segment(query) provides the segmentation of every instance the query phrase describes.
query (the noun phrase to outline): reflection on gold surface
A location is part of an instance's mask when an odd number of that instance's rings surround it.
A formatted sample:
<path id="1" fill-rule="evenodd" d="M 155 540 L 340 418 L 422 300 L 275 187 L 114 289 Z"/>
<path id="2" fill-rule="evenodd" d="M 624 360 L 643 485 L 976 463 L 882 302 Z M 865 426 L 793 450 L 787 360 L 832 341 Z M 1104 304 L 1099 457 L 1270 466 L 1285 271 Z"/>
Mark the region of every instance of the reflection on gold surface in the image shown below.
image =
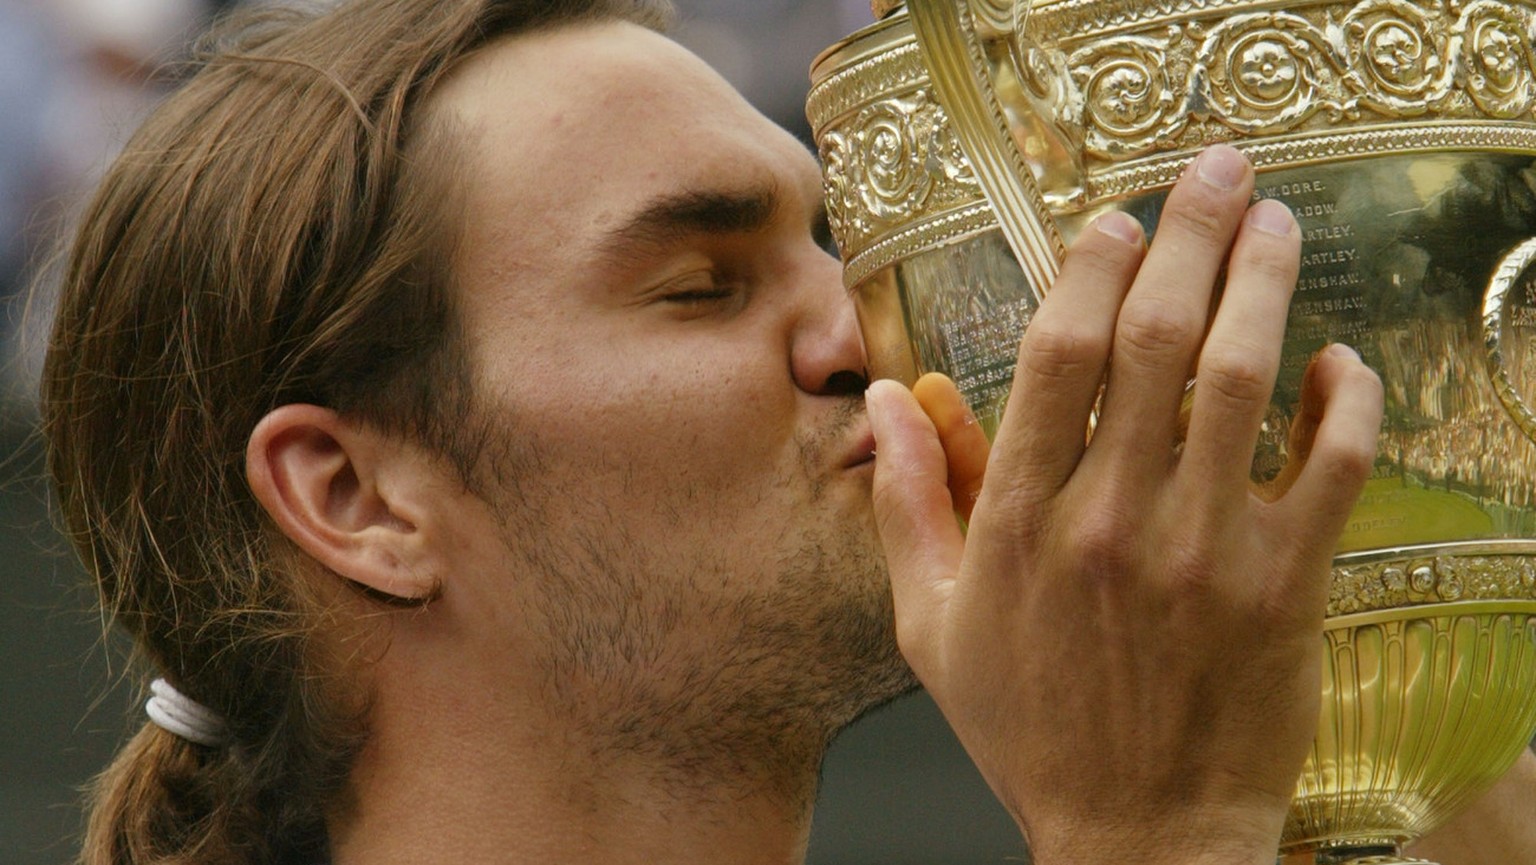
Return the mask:
<path id="1" fill-rule="evenodd" d="M 1330 620 L 1325 658 L 1324 694 L 1318 734 L 1300 779 L 1282 842 L 1282 854 L 1316 847 L 1321 844 L 1356 847 L 1396 846 L 1423 834 L 1490 785 L 1518 758 L 1536 721 L 1536 703 L 1527 697 L 1536 687 L 1536 600 L 1527 603 L 1467 602 L 1346 616 Z"/>

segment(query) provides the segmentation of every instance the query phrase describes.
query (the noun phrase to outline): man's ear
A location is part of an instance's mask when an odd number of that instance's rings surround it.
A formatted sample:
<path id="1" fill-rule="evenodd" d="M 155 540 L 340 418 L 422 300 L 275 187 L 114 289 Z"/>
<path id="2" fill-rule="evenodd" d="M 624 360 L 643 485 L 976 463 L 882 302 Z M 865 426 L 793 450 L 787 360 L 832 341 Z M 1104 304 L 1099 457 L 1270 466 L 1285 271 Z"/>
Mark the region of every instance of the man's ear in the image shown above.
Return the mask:
<path id="1" fill-rule="evenodd" d="M 283 533 L 320 564 L 347 579 L 376 592 L 406 601 L 427 601 L 436 594 L 440 584 L 415 510 L 417 477 L 425 466 L 397 440 L 347 421 L 329 409 L 302 404 L 280 406 L 264 417 L 250 436 L 246 457 L 247 478 L 256 498 Z"/>

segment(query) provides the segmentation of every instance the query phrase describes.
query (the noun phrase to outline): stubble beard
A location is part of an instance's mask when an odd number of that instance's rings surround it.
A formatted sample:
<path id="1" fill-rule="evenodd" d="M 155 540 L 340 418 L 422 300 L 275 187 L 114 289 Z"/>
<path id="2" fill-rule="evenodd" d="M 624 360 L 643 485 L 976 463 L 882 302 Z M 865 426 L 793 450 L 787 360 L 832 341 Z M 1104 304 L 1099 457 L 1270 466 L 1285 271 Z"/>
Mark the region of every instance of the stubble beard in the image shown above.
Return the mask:
<path id="1" fill-rule="evenodd" d="M 668 538 L 637 538 L 627 531 L 621 514 L 593 511 L 569 522 L 564 538 L 550 537 L 545 520 L 522 505 L 502 509 L 504 538 L 517 572 L 533 577 L 537 588 L 526 613 L 547 638 L 539 659 L 544 699 L 577 740 L 588 744 L 594 765 L 646 765 L 679 801 L 769 795 L 808 815 L 822 758 L 834 735 L 866 712 L 918 687 L 896 646 L 889 580 L 870 511 L 862 508 L 854 525 L 804 519 L 798 537 L 757 573 L 740 573 L 741 562 L 709 547 L 689 548 L 682 556 Z M 539 458 L 524 438 L 515 470 L 518 502 L 590 501 L 558 490 L 536 490 Z M 841 440 L 842 426 L 799 443 L 805 466 L 823 466 L 826 443 Z M 777 486 L 805 488 L 807 514 L 826 514 L 824 485 L 783 477 Z M 759 585 L 753 592 L 721 593 L 720 585 Z"/>

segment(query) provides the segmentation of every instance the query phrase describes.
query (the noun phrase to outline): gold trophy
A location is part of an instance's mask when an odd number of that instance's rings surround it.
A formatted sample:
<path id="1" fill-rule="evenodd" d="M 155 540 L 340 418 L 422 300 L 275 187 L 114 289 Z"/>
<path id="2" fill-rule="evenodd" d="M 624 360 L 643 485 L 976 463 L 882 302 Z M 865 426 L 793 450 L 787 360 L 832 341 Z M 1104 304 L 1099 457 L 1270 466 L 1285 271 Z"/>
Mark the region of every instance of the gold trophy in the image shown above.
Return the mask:
<path id="1" fill-rule="evenodd" d="M 1376 466 L 1336 551 L 1327 620 L 1323 712 L 1281 839 L 1280 854 L 1315 854 L 1318 863 L 1409 863 L 1400 848 L 1454 814 L 1507 770 L 1536 733 L 1536 285 L 1536 0 L 874 0 L 875 23 L 824 52 L 814 65 L 808 111 L 823 163 L 828 206 L 875 374 L 907 381 L 934 369 L 954 379 L 990 432 L 1003 411 L 1019 337 L 1055 274 L 1064 241 L 1106 209 L 1125 210 L 1154 232 L 1163 198 L 1186 164 L 1207 144 L 1226 141 L 1242 149 L 1258 168 L 1257 195 L 1287 202 L 1303 231 L 1302 268 L 1290 312 L 1282 370 L 1253 465 L 1254 483 L 1271 481 L 1282 467 L 1303 371 L 1315 351 L 1333 340 L 1353 345 L 1384 381 L 1387 405 Z"/>

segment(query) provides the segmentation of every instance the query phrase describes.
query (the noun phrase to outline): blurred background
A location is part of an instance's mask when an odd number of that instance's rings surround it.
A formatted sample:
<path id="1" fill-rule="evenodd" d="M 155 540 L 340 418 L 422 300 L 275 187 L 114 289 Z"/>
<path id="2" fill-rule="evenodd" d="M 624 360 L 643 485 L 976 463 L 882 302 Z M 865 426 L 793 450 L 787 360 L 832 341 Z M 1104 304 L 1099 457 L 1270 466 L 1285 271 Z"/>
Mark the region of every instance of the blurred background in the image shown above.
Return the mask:
<path id="1" fill-rule="evenodd" d="M 0 746 L 0 865 L 60 865 L 73 859 L 80 820 L 78 789 L 114 752 L 126 730 L 141 723 L 134 682 L 123 682 L 122 650 L 93 609 L 94 597 L 66 544 L 52 531 L 35 432 L 35 382 L 48 315 L 48 270 L 50 250 L 127 134 L 171 85 L 155 70 L 183 55 L 188 39 L 240 0 L 0 0 L 0 716 L 7 734 Z M 880 711 L 843 735 L 828 762 L 809 856 L 813 865 L 1028 862 L 1013 825 L 993 799 L 930 702 L 920 694 Z M 808 65 L 817 52 L 871 20 L 867 0 L 675 0 L 683 16 L 674 35 L 714 65 L 764 112 L 808 141 L 803 105 Z"/>

